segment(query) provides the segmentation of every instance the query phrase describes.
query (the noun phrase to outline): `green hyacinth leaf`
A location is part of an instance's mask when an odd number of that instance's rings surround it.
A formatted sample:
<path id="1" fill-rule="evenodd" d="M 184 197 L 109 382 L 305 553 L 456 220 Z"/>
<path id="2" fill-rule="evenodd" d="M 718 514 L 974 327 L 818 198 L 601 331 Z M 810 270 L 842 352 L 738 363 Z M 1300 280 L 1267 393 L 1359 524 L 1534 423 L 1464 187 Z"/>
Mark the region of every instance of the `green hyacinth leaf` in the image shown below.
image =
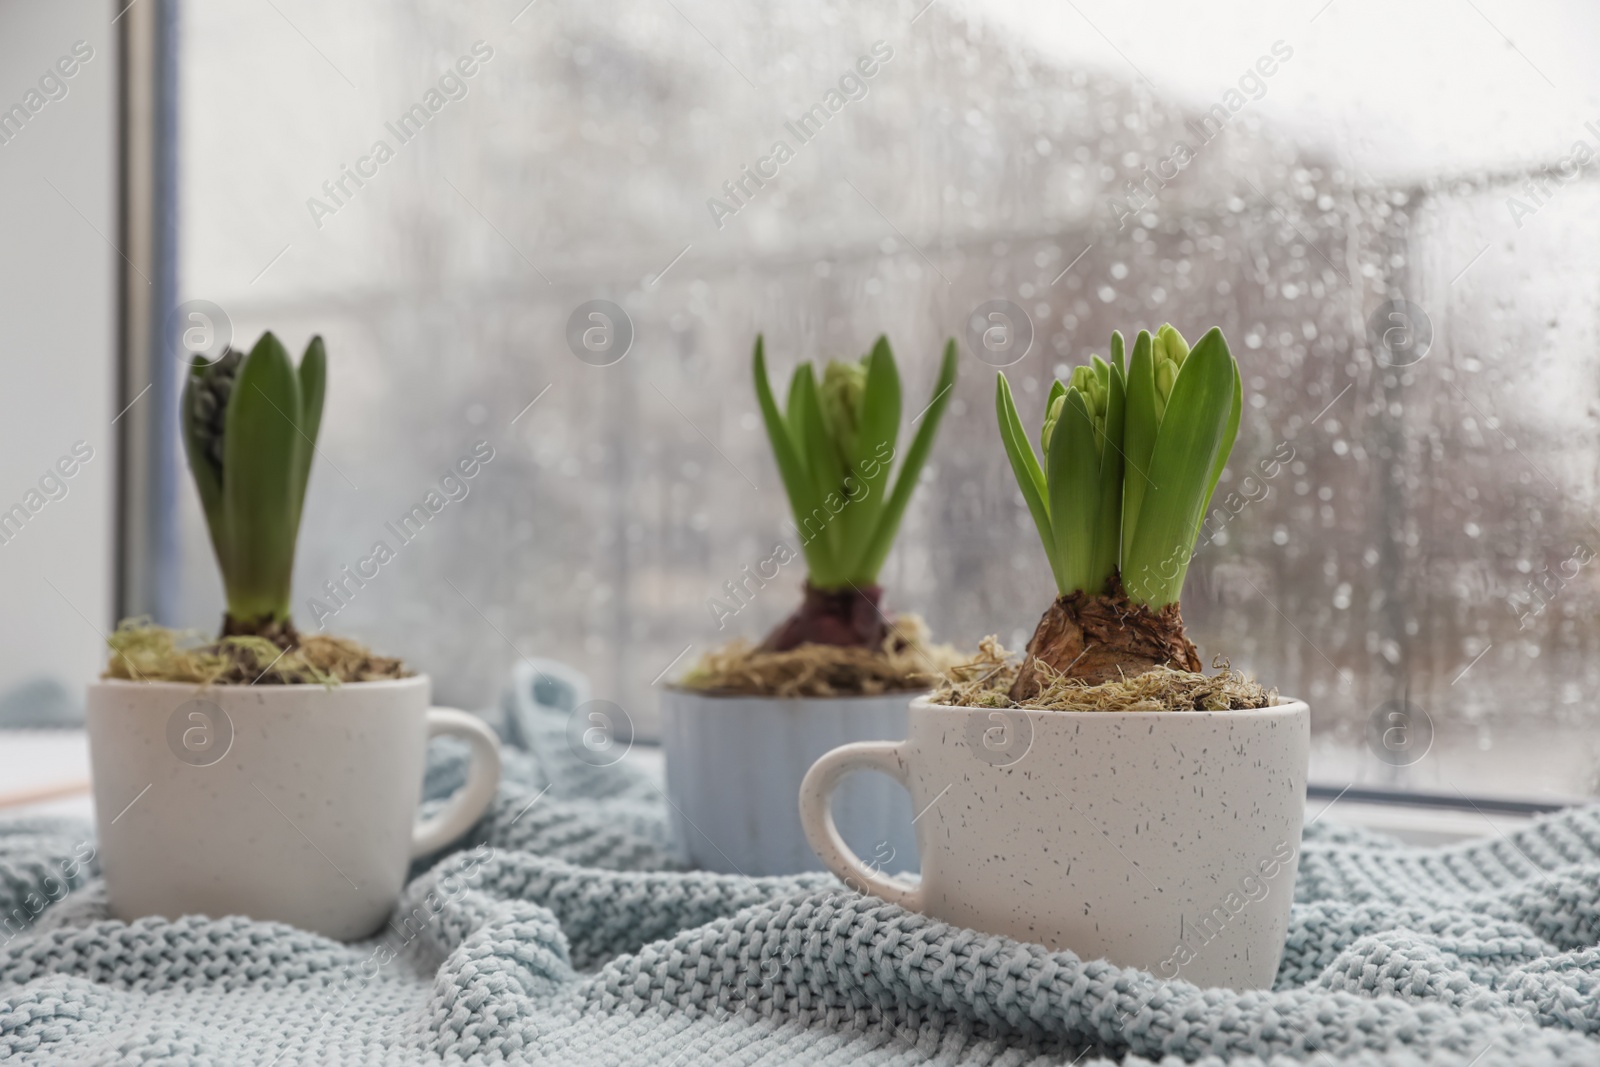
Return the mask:
<path id="1" fill-rule="evenodd" d="M 902 389 L 897 367 L 886 337 L 880 335 L 868 357 L 863 416 L 856 453 L 850 457 L 852 464 L 859 464 L 865 459 L 878 457 L 878 447 L 887 442 L 891 447 L 897 438 L 902 416 Z"/>
<path id="2" fill-rule="evenodd" d="M 223 452 L 223 506 L 231 559 L 223 565 L 230 612 L 237 619 L 287 619 L 298 518 L 296 499 L 300 453 L 305 446 L 299 421 L 303 411 L 298 377 L 282 344 L 270 332 L 264 334 L 242 364 L 228 403 Z"/>
<path id="3" fill-rule="evenodd" d="M 754 347 L 753 372 L 758 402 L 775 460 L 790 503 L 802 549 L 811 575 L 819 580 L 827 579 L 828 560 L 819 538 L 809 536 L 805 521 L 817 511 L 818 503 L 811 479 L 788 423 L 779 410 L 771 389 L 764 354 L 764 338 L 758 334 Z M 794 403 L 793 388 L 791 384 L 790 408 Z"/>
<path id="4" fill-rule="evenodd" d="M 1237 430 L 1233 416 L 1237 369 L 1219 330 L 1209 331 L 1187 356 L 1175 380 L 1151 457 L 1150 476 L 1154 486 L 1145 495 L 1131 542 L 1125 553 L 1123 580 L 1133 600 L 1157 610 L 1179 600 L 1201 516 L 1210 495 L 1213 471 L 1219 461 L 1225 464 L 1231 443 L 1230 428 Z"/>
<path id="5" fill-rule="evenodd" d="M 1125 465 L 1122 516 L 1122 539 L 1125 552 L 1132 543 L 1144 498 L 1151 485 L 1150 458 L 1154 448 L 1160 423 L 1157 415 L 1151 337 L 1147 331 L 1140 331 L 1134 344 L 1127 373 L 1123 449 Z"/>
<path id="6" fill-rule="evenodd" d="M 315 445 L 319 435 L 326 387 L 327 370 L 325 344 L 320 336 L 314 336 L 305 350 L 298 371 L 301 405 L 299 424 L 303 446 L 297 458 L 293 496 L 295 528 L 298 532 L 312 462 L 316 454 Z"/>
<path id="7" fill-rule="evenodd" d="M 910 499 L 929 456 L 943 416 L 951 400 L 957 375 L 958 352 L 953 338 L 946 345 L 931 399 L 920 418 L 920 422 L 902 461 L 893 487 L 863 555 L 859 568 L 859 577 L 868 582 L 875 582 L 892 546 Z"/>
<path id="8" fill-rule="evenodd" d="M 1242 382 L 1236 359 L 1232 359 L 1230 351 L 1230 360 L 1233 364 L 1233 398 L 1229 417 L 1218 453 L 1212 469 L 1205 498 L 1194 536 L 1198 539 L 1199 523 L 1204 522 L 1204 517 L 1236 440 L 1242 414 Z M 1219 330 L 1214 328 L 1201 341 L 1206 341 L 1213 332 L 1217 335 L 1217 341 L 1227 352 L 1227 345 Z"/>
<path id="9" fill-rule="evenodd" d="M 997 373 L 996 388 L 996 412 L 1000 434 L 1018 486 L 1034 522 L 1060 593 L 1065 594 L 1067 590 L 1055 554 L 1046 478 L 1018 415 L 1008 382 L 1003 373 Z"/>
<path id="10" fill-rule="evenodd" d="M 848 573 L 858 574 L 864 571 L 887 503 L 889 484 L 901 419 L 902 390 L 898 370 L 886 336 L 879 336 L 866 360 L 866 381 L 861 424 L 854 452 L 848 456 L 849 468 L 846 472 L 850 502 L 843 516 L 847 545 L 843 565 Z"/>
<path id="11" fill-rule="evenodd" d="M 1046 470 L 1054 544 L 1053 553 L 1058 561 L 1067 593 L 1078 591 L 1097 593 L 1103 578 L 1097 583 L 1095 572 L 1095 532 L 1098 516 L 1100 457 L 1093 421 L 1082 393 L 1075 388 L 1068 388 L 1046 458 Z"/>
<path id="12" fill-rule="evenodd" d="M 785 396 L 784 417 L 793 441 L 804 462 L 808 454 L 799 407 L 802 390 L 799 385 L 800 377 L 812 373 L 808 362 L 796 366 L 791 375 Z"/>
<path id="13" fill-rule="evenodd" d="M 1114 362 L 1108 368 L 1106 379 L 1107 397 L 1104 416 L 1104 442 L 1100 454 L 1099 484 L 1093 556 L 1093 573 L 1102 576 L 1101 582 L 1119 567 L 1122 536 L 1122 508 L 1126 465 L 1121 444 L 1124 436 L 1126 404 L 1124 375 L 1120 366 Z"/>
<path id="14" fill-rule="evenodd" d="M 827 518 L 815 540 L 821 542 L 829 559 L 829 588 L 843 581 L 841 545 L 844 538 L 839 515 L 845 507 L 843 466 L 822 413 L 814 374 L 810 363 L 804 363 L 795 377 L 793 385 L 799 396 L 790 400 L 796 415 L 795 426 L 803 443 L 803 459 L 809 472 L 814 493 Z"/>

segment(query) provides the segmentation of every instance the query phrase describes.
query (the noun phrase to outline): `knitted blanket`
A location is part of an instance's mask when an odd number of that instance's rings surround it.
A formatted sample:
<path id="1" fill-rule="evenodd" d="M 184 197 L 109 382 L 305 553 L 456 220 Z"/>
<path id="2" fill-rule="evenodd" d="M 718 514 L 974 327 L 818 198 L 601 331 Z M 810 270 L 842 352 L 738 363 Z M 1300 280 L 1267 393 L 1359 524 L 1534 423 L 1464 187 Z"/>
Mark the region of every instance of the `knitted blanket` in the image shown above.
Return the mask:
<path id="1" fill-rule="evenodd" d="M 390 925 L 373 941 L 346 945 L 285 926 L 239 918 L 111 921 L 86 826 L 57 821 L 0 822 L 0 1061 L 33 1064 L 419 1064 L 477 1062 L 588 1064 L 1288 1064 L 1600 1065 L 1600 806 L 1565 812 L 1516 833 L 1452 847 L 1410 849 L 1376 837 L 1313 827 L 1303 845 L 1293 918 L 1275 990 L 1266 993 L 1211 990 L 959 928 L 848 891 L 829 876 L 750 878 L 682 871 L 675 857 L 657 784 L 623 765 L 592 767 L 575 758 L 565 739 L 572 693 L 541 701 L 519 684 L 494 714 L 506 743 L 505 781 L 491 813 L 456 850 L 418 866 Z M 426 790 L 435 803 L 462 780 L 464 754 L 447 746 L 434 752 Z"/>

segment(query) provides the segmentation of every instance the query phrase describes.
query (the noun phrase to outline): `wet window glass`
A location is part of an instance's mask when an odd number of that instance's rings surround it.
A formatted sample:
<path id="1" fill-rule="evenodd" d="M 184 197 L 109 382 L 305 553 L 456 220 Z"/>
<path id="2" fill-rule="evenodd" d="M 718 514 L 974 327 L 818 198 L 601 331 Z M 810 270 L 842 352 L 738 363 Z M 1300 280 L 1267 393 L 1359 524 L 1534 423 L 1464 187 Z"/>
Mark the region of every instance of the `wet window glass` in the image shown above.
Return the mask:
<path id="1" fill-rule="evenodd" d="M 940 639 L 970 646 L 987 633 L 1020 650 L 1052 594 L 1049 571 L 994 428 L 994 373 L 1005 368 L 1026 424 L 1037 426 L 1051 380 L 1106 347 L 1111 330 L 1223 328 L 1243 372 L 1244 421 L 1187 581 L 1183 613 L 1208 665 L 1218 656 L 1314 708 L 1314 780 L 1437 792 L 1567 798 L 1600 792 L 1595 478 L 1597 454 L 1600 78 L 1582 49 L 1600 16 L 1578 5 L 1174 4 L 842 4 L 417 2 L 326 6 L 283 0 L 260 6 L 189 2 L 181 8 L 180 298 L 215 301 L 245 342 L 270 326 L 297 351 L 315 331 L 326 337 L 332 376 L 296 570 L 296 617 L 426 665 L 444 702 L 487 704 L 519 656 L 555 656 L 586 670 L 646 737 L 655 729 L 656 689 L 702 651 L 735 636 L 759 637 L 794 607 L 803 575 L 798 565 L 739 600 L 727 588 L 789 536 L 787 507 L 751 392 L 750 346 L 761 331 L 778 376 L 802 358 L 857 357 L 886 332 L 913 395 L 927 395 L 947 336 L 962 346 L 956 397 L 882 580 L 889 607 L 922 614 Z M 222 603 L 197 501 L 183 492 L 183 616 L 210 622 Z"/>

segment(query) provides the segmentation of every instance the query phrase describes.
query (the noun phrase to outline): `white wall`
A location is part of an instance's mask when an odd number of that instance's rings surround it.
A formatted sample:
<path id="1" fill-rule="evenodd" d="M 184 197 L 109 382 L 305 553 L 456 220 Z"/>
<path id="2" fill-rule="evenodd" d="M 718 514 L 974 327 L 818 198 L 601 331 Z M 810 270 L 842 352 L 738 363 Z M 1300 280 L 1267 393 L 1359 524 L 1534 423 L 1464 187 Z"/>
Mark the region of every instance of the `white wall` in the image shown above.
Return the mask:
<path id="1" fill-rule="evenodd" d="M 0 204 L 0 511 L 45 502 L 0 548 L 0 698 L 19 684 L 39 678 L 55 678 L 81 703 L 81 687 L 103 660 L 101 635 L 112 625 L 112 549 L 116 452 L 115 289 L 117 272 L 116 127 L 117 9 L 108 2 L 0 0 L 0 118 L 14 105 L 39 106 L 24 125 L 0 128 Z M 47 487 L 60 499 L 47 500 L 39 484 L 78 443 L 93 456 L 64 480 L 65 495 L 48 479 Z M 60 99 L 46 100 L 39 83 L 80 41 L 79 54 L 92 53 L 59 88 L 47 79 L 46 89 Z"/>

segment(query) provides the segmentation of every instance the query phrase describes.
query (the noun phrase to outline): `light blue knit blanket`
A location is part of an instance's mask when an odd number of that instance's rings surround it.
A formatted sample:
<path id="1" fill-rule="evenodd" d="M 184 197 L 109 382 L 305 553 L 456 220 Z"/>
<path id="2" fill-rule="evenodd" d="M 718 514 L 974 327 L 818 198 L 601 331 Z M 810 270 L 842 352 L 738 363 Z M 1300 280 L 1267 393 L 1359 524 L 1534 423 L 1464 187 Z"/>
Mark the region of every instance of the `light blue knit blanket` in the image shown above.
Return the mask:
<path id="1" fill-rule="evenodd" d="M 460 1061 L 571 1064 L 1021 1064 L 1268 1063 L 1600 1065 L 1600 806 L 1576 810 L 1474 844 L 1421 850 L 1318 826 L 1306 838 L 1286 952 L 1274 992 L 1213 991 L 946 925 L 844 889 L 830 877 L 749 878 L 682 871 L 675 862 L 656 785 L 622 766 L 590 768 L 568 753 L 564 719 L 513 691 L 502 708 L 506 780 L 491 814 L 458 850 L 420 867 L 381 939 L 345 945 L 281 925 L 240 919 L 110 921 L 82 824 L 0 822 L 0 908 L 12 924 L 0 931 L 0 1061 L 33 1064 L 416 1064 Z M 436 752 L 427 793 L 439 798 L 461 780 L 461 752 Z"/>

